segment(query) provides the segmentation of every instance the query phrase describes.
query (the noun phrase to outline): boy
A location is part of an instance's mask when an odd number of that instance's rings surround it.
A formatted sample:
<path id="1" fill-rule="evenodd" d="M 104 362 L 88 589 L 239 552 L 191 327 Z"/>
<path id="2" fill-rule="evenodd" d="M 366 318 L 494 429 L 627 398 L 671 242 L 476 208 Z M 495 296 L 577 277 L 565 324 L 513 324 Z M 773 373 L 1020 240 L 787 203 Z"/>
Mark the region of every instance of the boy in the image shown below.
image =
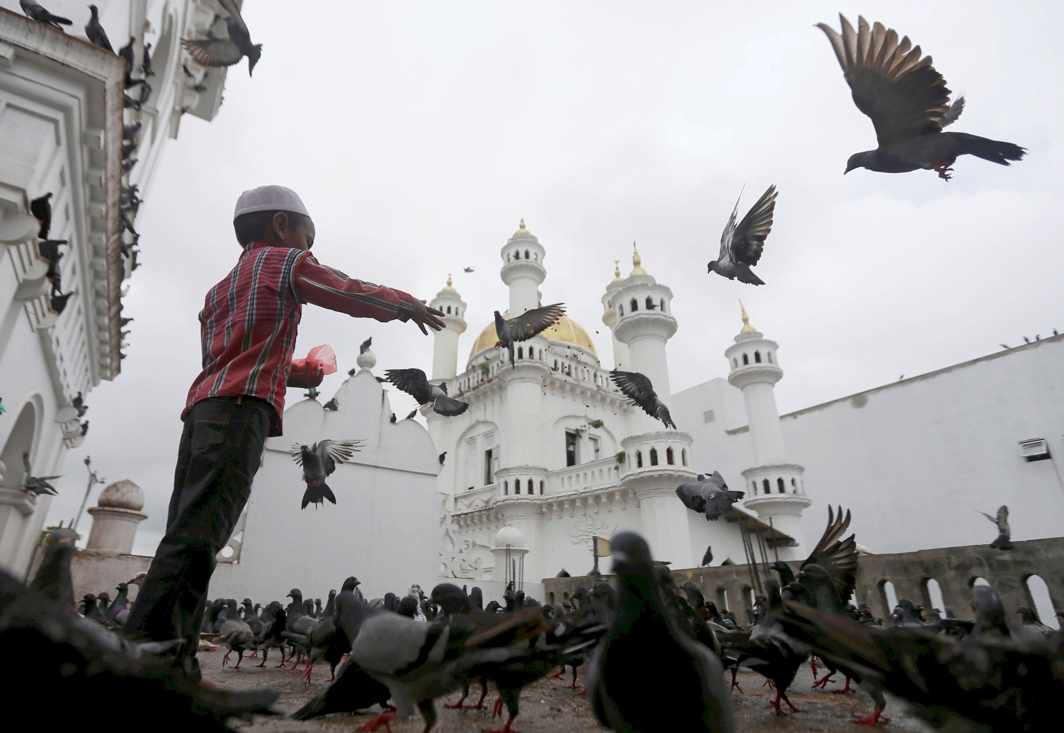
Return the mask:
<path id="1" fill-rule="evenodd" d="M 125 630 L 131 637 L 148 640 L 185 639 L 176 661 L 180 669 L 195 679 L 201 675 L 195 658 L 209 582 L 215 566 L 215 557 L 228 539 L 246 503 L 267 436 L 281 435 L 285 390 L 303 303 L 310 303 L 358 317 L 415 322 L 423 333 L 443 328 L 442 315 L 408 293 L 356 280 L 321 264 L 309 253 L 315 238 L 314 224 L 298 194 L 282 186 L 265 186 L 242 193 L 234 211 L 234 230 L 243 251 L 233 271 L 208 291 L 200 319 L 203 369 L 190 388 L 182 419 L 184 423 L 165 533 L 130 613 Z"/>

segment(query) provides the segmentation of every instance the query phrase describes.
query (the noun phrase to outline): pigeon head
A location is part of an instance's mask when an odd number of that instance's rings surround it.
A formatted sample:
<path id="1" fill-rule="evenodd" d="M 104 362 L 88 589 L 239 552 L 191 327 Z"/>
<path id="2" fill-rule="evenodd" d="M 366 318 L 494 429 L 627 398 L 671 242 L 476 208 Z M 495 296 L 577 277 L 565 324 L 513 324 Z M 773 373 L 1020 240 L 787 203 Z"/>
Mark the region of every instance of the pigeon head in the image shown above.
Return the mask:
<path id="1" fill-rule="evenodd" d="M 859 168 L 871 168 L 876 156 L 876 151 L 863 151 L 851 155 L 848 160 L 844 175 L 852 170 Z"/>
<path id="2" fill-rule="evenodd" d="M 128 590 L 128 584 L 123 582 L 119 583 L 116 587 L 116 591 L 120 593 L 124 592 Z"/>
<path id="3" fill-rule="evenodd" d="M 344 580 L 341 590 L 344 591 L 353 591 L 360 583 L 357 577 L 351 576 Z"/>
<path id="4" fill-rule="evenodd" d="M 653 561 L 649 546 L 643 537 L 634 532 L 624 531 L 618 533 L 611 539 L 610 546 L 614 572 L 622 576 L 633 571 L 644 570 L 645 572 L 650 571 L 653 565 Z"/>
<path id="5" fill-rule="evenodd" d="M 707 266 L 707 271 L 710 273 L 720 273 L 717 267 L 718 263 L 717 260 L 711 260 Z"/>
<path id="6" fill-rule="evenodd" d="M 98 9 L 97 5 L 93 4 L 90 4 L 89 6 L 92 18 L 97 18 L 98 16 Z"/>
<path id="7" fill-rule="evenodd" d="M 248 54 L 249 68 L 249 77 L 251 77 L 254 69 L 261 57 L 262 49 L 262 44 L 255 44 L 252 49 Z"/>

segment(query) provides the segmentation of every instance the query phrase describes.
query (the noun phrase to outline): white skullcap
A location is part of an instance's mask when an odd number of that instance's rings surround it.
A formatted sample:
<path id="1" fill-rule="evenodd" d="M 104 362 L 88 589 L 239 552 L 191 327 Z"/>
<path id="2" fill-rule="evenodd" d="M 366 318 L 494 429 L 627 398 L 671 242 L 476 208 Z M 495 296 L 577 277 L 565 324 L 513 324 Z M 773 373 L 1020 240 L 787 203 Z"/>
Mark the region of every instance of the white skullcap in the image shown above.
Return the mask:
<path id="1" fill-rule="evenodd" d="M 234 220 L 241 215 L 265 211 L 283 211 L 301 214 L 310 217 L 309 213 L 298 194 L 289 188 L 277 185 L 266 185 L 243 192 L 237 200 L 234 212 Z"/>

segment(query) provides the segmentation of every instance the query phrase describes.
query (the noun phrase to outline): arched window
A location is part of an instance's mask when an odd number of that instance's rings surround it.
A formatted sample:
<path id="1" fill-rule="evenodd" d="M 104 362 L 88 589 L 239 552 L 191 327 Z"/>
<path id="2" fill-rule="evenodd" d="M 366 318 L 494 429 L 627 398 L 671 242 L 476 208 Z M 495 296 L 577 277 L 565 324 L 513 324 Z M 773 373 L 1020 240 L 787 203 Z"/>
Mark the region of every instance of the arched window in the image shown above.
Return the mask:
<path id="1" fill-rule="evenodd" d="M 527 261 L 528 260 L 530 259 L 530 255 L 529 250 L 526 249 L 524 252 L 524 257 Z"/>
<path id="2" fill-rule="evenodd" d="M 770 485 L 768 479 L 764 479 L 762 483 L 762 490 L 765 495 L 770 494 Z"/>
<path id="3" fill-rule="evenodd" d="M 749 359 L 748 354 L 744 353 L 742 357 L 743 364 L 744 366 L 749 364 Z"/>
<path id="4" fill-rule="evenodd" d="M 638 302 L 634 297 L 630 302 L 630 309 L 633 313 L 634 312 L 638 311 Z"/>
<path id="5" fill-rule="evenodd" d="M 796 479 L 792 477 L 790 481 L 792 489 L 792 493 L 797 493 L 797 484 Z"/>
<path id="6" fill-rule="evenodd" d="M 663 313 L 666 311 L 666 302 L 664 298 L 661 298 L 660 303 L 660 307 Z"/>
<path id="7" fill-rule="evenodd" d="M 533 259 L 534 261 L 538 261 L 538 253 L 533 252 Z"/>
<path id="8" fill-rule="evenodd" d="M 944 615 L 945 607 L 943 596 L 938 582 L 933 578 L 927 578 L 924 582 L 924 603 L 926 607 L 936 609 Z"/>
<path id="9" fill-rule="evenodd" d="M 618 312 L 620 316 L 623 316 L 624 314 L 623 308 L 623 304 L 619 304 L 618 307 Z"/>
<path id="10" fill-rule="evenodd" d="M 534 495 L 534 484 L 531 478 L 527 480 L 527 495 Z"/>
<path id="11" fill-rule="evenodd" d="M 534 358 L 533 346 L 529 346 L 528 349 L 528 358 L 530 359 Z"/>
<path id="12" fill-rule="evenodd" d="M 544 494 L 544 481 L 540 479 L 539 486 L 539 494 L 542 495 Z"/>
<path id="13" fill-rule="evenodd" d="M 648 295 L 646 298 L 645 303 L 646 310 L 653 310 L 655 306 L 654 302 L 651 296 Z"/>
<path id="14" fill-rule="evenodd" d="M 637 468 L 643 468 L 643 459 L 641 451 L 636 450 L 636 464 Z"/>
<path id="15" fill-rule="evenodd" d="M 738 363 L 737 359 L 733 357 L 732 360 L 733 369 L 738 367 Z"/>
<path id="16" fill-rule="evenodd" d="M 524 359 L 523 348 L 519 346 L 517 350 L 517 358 L 520 359 Z"/>
<path id="17" fill-rule="evenodd" d="M 658 454 L 656 448 L 651 447 L 649 455 L 650 459 L 650 466 L 657 466 L 659 461 L 658 460 Z"/>
<path id="18" fill-rule="evenodd" d="M 777 491 L 781 494 L 785 493 L 785 486 L 783 478 L 779 477 L 777 480 Z"/>
<path id="19" fill-rule="evenodd" d="M 1059 629 L 1060 625 L 1053 606 L 1047 584 L 1039 575 L 1030 575 L 1025 580 L 1024 584 L 1029 606 L 1034 612 L 1037 618 L 1044 624 L 1054 629 Z"/>
<path id="20" fill-rule="evenodd" d="M 683 467 L 688 465 L 686 449 L 684 447 L 681 452 L 682 463 Z"/>
<path id="21" fill-rule="evenodd" d="M 504 481 L 504 495 L 508 495 L 508 481 Z"/>
<path id="22" fill-rule="evenodd" d="M 752 494 L 755 496 L 757 495 L 757 482 L 752 480 L 751 485 Z"/>
<path id="23" fill-rule="evenodd" d="M 885 605 L 885 606 L 890 614 L 897 605 L 898 600 L 893 583 L 889 580 L 885 580 L 880 583 L 880 592 Z"/>
<path id="24" fill-rule="evenodd" d="M 674 453 L 673 449 L 670 445 L 666 450 L 666 463 L 669 465 L 674 465 Z"/>
<path id="25" fill-rule="evenodd" d="M 755 351 L 754 354 L 755 359 L 755 363 L 761 363 L 761 356 L 759 351 Z"/>
<path id="26" fill-rule="evenodd" d="M 725 587 L 719 587 L 717 590 L 718 610 L 730 611 L 727 591 Z"/>
<path id="27" fill-rule="evenodd" d="M 769 364 L 773 363 L 773 358 L 771 350 L 770 352 L 766 352 L 766 357 Z"/>

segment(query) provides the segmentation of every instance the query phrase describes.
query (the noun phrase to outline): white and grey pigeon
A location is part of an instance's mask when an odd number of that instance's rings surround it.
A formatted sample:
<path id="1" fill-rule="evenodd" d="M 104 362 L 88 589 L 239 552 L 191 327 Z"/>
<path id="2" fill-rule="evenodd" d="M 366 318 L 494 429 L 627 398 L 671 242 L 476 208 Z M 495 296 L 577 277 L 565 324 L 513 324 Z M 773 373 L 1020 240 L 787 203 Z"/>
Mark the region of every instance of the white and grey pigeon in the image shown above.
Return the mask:
<path id="1" fill-rule="evenodd" d="M 444 382 L 438 385 L 430 383 L 424 371 L 416 368 L 386 370 L 386 380 L 402 391 L 410 395 L 421 405 L 431 404 L 435 412 L 442 416 L 450 417 L 460 415 L 468 409 L 468 403 L 449 397 Z"/>
<path id="2" fill-rule="evenodd" d="M 557 303 L 530 309 L 515 317 L 507 319 L 498 311 L 494 311 L 494 319 L 497 338 L 496 347 L 506 348 L 511 366 L 515 365 L 515 344 L 532 338 L 553 325 L 565 315 L 564 303 Z"/>
<path id="3" fill-rule="evenodd" d="M 642 409 L 650 416 L 660 421 L 668 428 L 676 429 L 676 426 L 666 405 L 659 399 L 654 390 L 650 379 L 641 373 L 624 371 L 615 369 L 610 372 L 611 379 L 626 397 Z"/>
<path id="4" fill-rule="evenodd" d="M 719 472 L 715 471 L 711 475 L 699 474 L 695 481 L 681 483 L 676 490 L 676 494 L 688 509 L 705 514 L 707 521 L 716 520 L 736 502 L 744 498 L 744 492 L 730 490 Z"/>
<path id="5" fill-rule="evenodd" d="M 362 440 L 331 440 L 325 439 L 308 446 L 304 444 L 293 445 L 290 454 L 294 461 L 303 468 L 303 478 L 307 487 L 301 502 L 301 509 L 305 509 L 309 503 L 321 504 L 327 499 L 336 505 L 336 497 L 324 480 L 335 471 L 336 463 L 343 463 L 351 460 L 361 444 Z"/>
<path id="6" fill-rule="evenodd" d="M 226 67 L 238 64 L 244 56 L 248 56 L 249 72 L 250 77 L 262 54 L 262 44 L 252 44 L 249 31 L 234 0 L 218 0 L 228 14 L 225 20 L 228 37 L 223 39 L 214 38 L 200 39 L 183 39 L 182 44 L 196 62 L 204 66 L 213 67 Z"/>
<path id="7" fill-rule="evenodd" d="M 610 547 L 618 586 L 617 609 L 609 630 L 591 660 L 588 675 L 589 702 L 598 721 L 610 730 L 638 733 L 670 729 L 694 733 L 730 733 L 736 729 L 730 700 L 724 685 L 722 663 L 710 650 L 682 631 L 666 607 L 655 572 L 655 565 L 647 542 L 636 533 L 625 531 L 612 536 Z M 646 668 L 647 660 L 653 660 L 653 673 L 641 674 L 632 671 Z"/>
<path id="8" fill-rule="evenodd" d="M 51 13 L 38 3 L 31 0 L 20 0 L 20 5 L 25 15 L 38 22 L 44 23 L 58 30 L 65 32 L 62 28 L 63 25 L 72 25 L 72 21 L 64 17 L 58 16 Z"/>
<path id="9" fill-rule="evenodd" d="M 763 251 L 764 243 L 771 230 L 777 193 L 776 187 L 771 185 L 737 225 L 736 218 L 739 203 L 738 199 L 721 236 L 718 259 L 710 261 L 707 268 L 709 273 L 716 273 L 730 280 L 737 279 L 745 284 L 763 285 L 764 283 L 750 268 L 758 263 Z"/>

